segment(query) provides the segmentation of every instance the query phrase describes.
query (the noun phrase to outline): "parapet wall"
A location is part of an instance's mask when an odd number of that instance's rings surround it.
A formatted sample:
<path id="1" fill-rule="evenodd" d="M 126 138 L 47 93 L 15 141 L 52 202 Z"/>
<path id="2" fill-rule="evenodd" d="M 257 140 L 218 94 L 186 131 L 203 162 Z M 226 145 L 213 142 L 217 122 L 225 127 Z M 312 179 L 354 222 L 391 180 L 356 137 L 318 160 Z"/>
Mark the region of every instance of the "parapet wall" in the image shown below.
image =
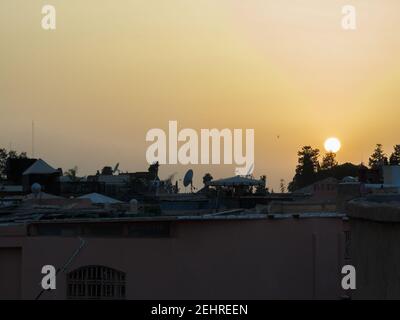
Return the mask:
<path id="1" fill-rule="evenodd" d="M 305 202 L 272 202 L 268 207 L 268 213 L 291 213 L 314 212 L 336 212 L 336 203 L 329 203 L 323 202 L 319 203 Z"/>
<path id="2" fill-rule="evenodd" d="M 355 201 L 357 200 L 348 202 L 348 216 L 352 218 L 363 219 L 378 222 L 389 222 L 400 223 L 400 202 L 386 202 L 382 203 L 369 201 Z"/>

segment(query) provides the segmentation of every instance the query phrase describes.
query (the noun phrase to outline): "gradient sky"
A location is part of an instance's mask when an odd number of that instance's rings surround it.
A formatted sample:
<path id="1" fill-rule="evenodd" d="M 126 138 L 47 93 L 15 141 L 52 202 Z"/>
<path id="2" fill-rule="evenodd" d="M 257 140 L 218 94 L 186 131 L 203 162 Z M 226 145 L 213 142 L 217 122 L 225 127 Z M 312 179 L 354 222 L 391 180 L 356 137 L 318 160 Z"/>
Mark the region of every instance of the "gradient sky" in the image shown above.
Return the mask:
<path id="1" fill-rule="evenodd" d="M 342 148 L 338 155 L 338 161 L 366 162 L 376 143 L 382 143 L 388 153 L 399 140 L 400 98 L 400 1 L 396 0 L 217 0 L 87 0 L 83 1 L 73 0 L 0 0 L 0 146 L 31 152 L 31 121 L 36 123 L 36 154 L 54 166 L 66 169 L 78 165 L 80 174 L 91 174 L 105 165 L 120 163 L 123 170 L 136 171 L 147 169 L 145 134 L 151 128 L 167 129 L 169 120 L 177 120 L 180 128 L 255 128 L 255 176 L 266 174 L 269 186 L 277 189 L 281 178 L 289 182 L 293 176 L 297 160 L 297 152 L 304 144 L 323 149 L 323 141 L 330 136 L 336 136 L 342 141 Z M 160 170 L 162 178 L 177 171 L 179 179 L 187 168 L 194 168 L 197 183 L 206 171 L 216 178 L 233 175 L 234 166 L 221 165 L 217 166 L 163 166 Z M 55 5 L 57 12 L 57 31 L 44 31 L 41 27 L 41 7 L 46 4 Z M 357 31 L 344 31 L 341 27 L 342 5 L 353 4 L 357 10 Z"/>

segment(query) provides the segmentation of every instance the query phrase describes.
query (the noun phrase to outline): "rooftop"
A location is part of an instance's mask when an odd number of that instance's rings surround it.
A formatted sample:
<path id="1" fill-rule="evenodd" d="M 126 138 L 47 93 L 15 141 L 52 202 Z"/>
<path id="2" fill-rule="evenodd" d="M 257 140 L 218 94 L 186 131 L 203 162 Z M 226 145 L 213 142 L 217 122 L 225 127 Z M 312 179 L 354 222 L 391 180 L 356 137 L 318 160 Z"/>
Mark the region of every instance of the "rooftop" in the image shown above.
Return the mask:
<path id="1" fill-rule="evenodd" d="M 87 222 L 93 222 L 128 221 L 132 222 L 137 221 L 195 221 L 218 220 L 243 220 L 266 219 L 288 219 L 295 218 L 299 219 L 310 218 L 341 218 L 346 215 L 334 212 L 321 212 L 281 213 L 270 214 L 260 213 L 255 210 L 240 209 L 228 210 L 216 213 L 212 213 L 197 215 L 190 214 L 177 216 L 140 214 L 133 214 L 128 211 L 124 211 L 116 209 L 113 210 L 93 207 L 94 208 L 84 208 L 78 209 L 74 208 L 68 209 L 51 206 L 33 206 L 31 207 L 7 209 L 0 210 L 0 226 L 14 224 L 23 224 L 41 222 L 66 223 Z"/>
<path id="2" fill-rule="evenodd" d="M 40 174 L 52 174 L 57 172 L 57 170 L 52 167 L 43 160 L 42 159 L 38 159 L 37 161 L 26 170 L 24 171 L 23 175 Z"/>
<path id="3" fill-rule="evenodd" d="M 350 218 L 357 219 L 371 220 L 372 221 L 387 223 L 400 222 L 400 194 L 382 194 L 380 195 L 369 195 L 365 197 L 352 200 L 348 203 L 348 215 Z"/>

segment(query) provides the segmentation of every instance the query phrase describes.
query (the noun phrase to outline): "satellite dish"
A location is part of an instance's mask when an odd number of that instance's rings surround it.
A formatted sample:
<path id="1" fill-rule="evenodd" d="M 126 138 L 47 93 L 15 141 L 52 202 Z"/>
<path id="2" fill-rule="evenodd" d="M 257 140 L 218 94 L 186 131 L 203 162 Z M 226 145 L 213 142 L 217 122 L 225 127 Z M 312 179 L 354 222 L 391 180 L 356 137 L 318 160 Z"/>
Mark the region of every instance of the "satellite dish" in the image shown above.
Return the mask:
<path id="1" fill-rule="evenodd" d="M 38 183 L 34 183 L 33 185 L 32 183 L 31 190 L 34 195 L 36 199 L 37 197 L 40 193 L 42 188 L 40 184 Z"/>
<path id="2" fill-rule="evenodd" d="M 186 187 L 190 185 L 192 190 L 193 186 L 193 183 L 192 185 L 193 179 L 193 170 L 191 169 L 189 169 L 186 173 L 184 177 L 183 182 L 184 186 Z"/>

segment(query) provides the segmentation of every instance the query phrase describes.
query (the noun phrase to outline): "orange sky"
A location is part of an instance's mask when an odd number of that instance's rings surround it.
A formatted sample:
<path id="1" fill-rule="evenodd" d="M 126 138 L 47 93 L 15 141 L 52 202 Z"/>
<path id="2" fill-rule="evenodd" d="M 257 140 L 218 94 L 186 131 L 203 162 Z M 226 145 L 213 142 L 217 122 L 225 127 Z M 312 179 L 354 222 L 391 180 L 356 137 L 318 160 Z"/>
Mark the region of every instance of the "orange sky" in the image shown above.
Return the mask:
<path id="1" fill-rule="evenodd" d="M 330 136 L 336 136 L 342 141 L 342 149 L 338 154 L 339 161 L 366 162 L 376 142 L 383 143 L 389 153 L 393 144 L 399 143 L 398 123 L 400 116 L 400 35 L 400 0 L 281 0 L 277 1 L 259 0 L 140 0 L 67 0 L 1 0 L 0 9 L 0 146 L 31 151 L 31 120 L 36 122 L 36 154 L 54 166 L 66 169 L 78 165 L 81 174 L 91 174 L 105 165 L 121 164 L 121 169 L 130 171 L 147 169 L 145 133 L 153 127 L 167 129 L 169 120 L 177 120 L 180 128 L 255 128 L 255 175 L 266 174 L 270 185 L 277 190 L 281 177 L 289 182 L 293 176 L 299 147 L 306 144 L 323 149 L 323 141 Z M 341 29 L 341 7 L 346 4 L 354 5 L 357 9 L 358 27 L 354 32 Z M 41 7 L 46 4 L 55 5 L 57 12 L 57 31 L 44 31 L 41 27 Z M 211 172 L 215 178 L 233 174 L 235 166 L 192 166 L 198 181 L 205 172 Z M 177 171 L 180 178 L 188 167 L 165 166 L 160 169 L 163 177 Z"/>

